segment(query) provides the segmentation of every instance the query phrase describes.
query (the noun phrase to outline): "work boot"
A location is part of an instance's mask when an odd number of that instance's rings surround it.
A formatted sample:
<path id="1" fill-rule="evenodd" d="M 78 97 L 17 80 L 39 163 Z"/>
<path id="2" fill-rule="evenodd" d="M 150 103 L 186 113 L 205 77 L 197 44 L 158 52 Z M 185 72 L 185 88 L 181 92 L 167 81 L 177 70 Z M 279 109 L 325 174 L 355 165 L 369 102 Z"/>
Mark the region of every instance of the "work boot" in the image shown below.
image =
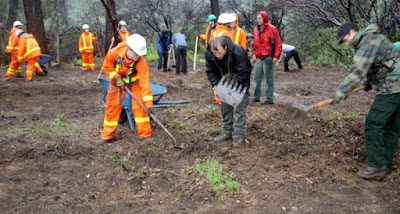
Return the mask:
<path id="1" fill-rule="evenodd" d="M 253 103 L 257 103 L 261 101 L 258 99 L 253 99 L 252 101 Z"/>
<path id="2" fill-rule="evenodd" d="M 222 133 L 213 139 L 215 143 L 216 142 L 220 142 L 230 139 L 232 137 L 231 134 L 231 133 L 222 132 Z"/>
<path id="3" fill-rule="evenodd" d="M 243 143 L 245 139 L 242 137 L 237 137 L 239 138 L 234 138 L 233 141 L 233 145 L 232 143 L 233 147 L 235 147 L 236 148 L 241 146 Z"/>
<path id="4" fill-rule="evenodd" d="M 266 101 L 262 101 L 261 104 L 262 105 L 272 105 L 275 103 L 270 101 L 264 100 Z"/>
<path id="5" fill-rule="evenodd" d="M 101 145 L 108 144 L 106 143 L 110 143 L 114 140 L 111 139 L 107 140 L 101 139 L 97 141 L 96 140 L 96 144 Z"/>
<path id="6" fill-rule="evenodd" d="M 384 166 L 374 167 L 369 166 L 365 169 L 360 169 L 357 173 L 358 176 L 365 179 L 381 178 L 385 176 L 386 176 L 387 173 L 389 173 L 389 170 L 386 165 L 382 165 Z"/>

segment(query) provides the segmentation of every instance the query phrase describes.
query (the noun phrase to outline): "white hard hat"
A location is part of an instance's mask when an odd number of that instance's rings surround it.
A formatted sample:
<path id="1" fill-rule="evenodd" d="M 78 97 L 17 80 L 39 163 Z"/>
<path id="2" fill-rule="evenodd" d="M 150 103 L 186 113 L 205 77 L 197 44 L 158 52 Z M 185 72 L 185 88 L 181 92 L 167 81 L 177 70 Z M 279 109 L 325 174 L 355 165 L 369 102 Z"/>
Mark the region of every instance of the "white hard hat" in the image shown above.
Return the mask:
<path id="1" fill-rule="evenodd" d="M 83 24 L 82 27 L 82 29 L 89 29 L 90 28 L 88 24 Z"/>
<path id="2" fill-rule="evenodd" d="M 16 21 L 13 23 L 13 27 L 19 26 L 23 26 L 23 25 L 20 21 Z"/>
<path id="3" fill-rule="evenodd" d="M 219 17 L 217 21 L 218 23 L 225 24 L 229 23 L 237 21 L 236 20 L 236 16 L 231 13 L 222 13 Z"/>
<path id="4" fill-rule="evenodd" d="M 127 38 L 126 42 L 130 49 L 131 49 L 137 54 L 140 56 L 146 55 L 147 53 L 146 41 L 144 37 L 138 34 L 133 34 Z"/>
<path id="5" fill-rule="evenodd" d="M 121 20 L 118 24 L 120 26 L 125 25 L 126 26 L 127 25 L 125 21 Z"/>

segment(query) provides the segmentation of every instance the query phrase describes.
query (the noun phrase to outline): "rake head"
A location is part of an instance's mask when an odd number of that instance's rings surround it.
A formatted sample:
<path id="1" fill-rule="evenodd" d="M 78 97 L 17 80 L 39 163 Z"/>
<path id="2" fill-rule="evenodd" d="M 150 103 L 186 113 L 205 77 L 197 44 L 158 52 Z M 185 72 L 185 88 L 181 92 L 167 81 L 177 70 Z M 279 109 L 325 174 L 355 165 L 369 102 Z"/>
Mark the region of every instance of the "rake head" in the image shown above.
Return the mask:
<path id="1" fill-rule="evenodd" d="M 221 99 L 224 102 L 234 107 L 238 106 L 242 100 L 247 90 L 248 89 L 244 86 L 240 86 L 240 85 L 237 81 L 233 80 L 228 80 L 228 79 L 224 77 L 226 76 L 222 77 L 217 86 L 217 97 Z"/>
<path id="2" fill-rule="evenodd" d="M 314 108 L 312 106 L 308 106 L 300 103 L 294 102 L 289 102 L 285 107 L 285 111 L 288 113 L 286 114 L 292 118 L 303 121 L 307 118 L 307 113 Z"/>

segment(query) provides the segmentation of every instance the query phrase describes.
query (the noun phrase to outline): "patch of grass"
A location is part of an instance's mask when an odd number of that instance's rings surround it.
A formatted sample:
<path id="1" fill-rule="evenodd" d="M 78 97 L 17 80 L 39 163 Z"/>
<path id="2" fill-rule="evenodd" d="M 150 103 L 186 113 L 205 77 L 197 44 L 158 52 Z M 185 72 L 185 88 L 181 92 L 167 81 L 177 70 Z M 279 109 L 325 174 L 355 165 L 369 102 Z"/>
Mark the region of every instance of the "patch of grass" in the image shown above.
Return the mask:
<path id="1" fill-rule="evenodd" d="M 254 123 L 254 122 L 268 119 L 271 116 L 265 112 L 265 109 L 261 108 L 259 108 L 254 111 L 253 112 L 253 113 L 248 115 L 248 122 L 250 123 Z"/>
<path id="2" fill-rule="evenodd" d="M 201 177 L 203 177 L 207 180 L 216 196 L 218 200 L 222 200 L 226 193 L 231 194 L 238 193 L 241 191 L 241 187 L 237 180 L 238 180 L 237 174 L 231 173 L 227 174 L 223 173 L 224 166 L 217 160 L 212 159 L 206 161 L 202 163 L 197 159 L 194 167 Z"/>
<path id="3" fill-rule="evenodd" d="M 360 118 L 360 113 L 354 112 L 355 113 L 351 113 L 345 116 L 347 117 L 344 118 L 355 119 Z"/>
<path id="4" fill-rule="evenodd" d="M 177 195 L 177 199 L 180 199 L 184 197 L 184 192 L 178 192 Z"/>
<path id="5" fill-rule="evenodd" d="M 174 134 L 178 134 L 182 133 L 191 125 L 190 121 L 179 121 L 173 120 L 170 125 L 172 126 L 172 131 Z"/>
<path id="6" fill-rule="evenodd" d="M 11 127 L 9 128 L 4 130 L 0 130 L 0 136 L 5 137 L 16 138 L 22 135 L 26 132 L 26 129 L 21 128 L 17 127 Z"/>
<path id="7" fill-rule="evenodd" d="M 329 121 L 334 119 L 338 119 L 343 117 L 343 114 L 341 112 L 335 111 L 325 111 L 321 114 L 322 118 L 326 121 Z"/>
<path id="8" fill-rule="evenodd" d="M 110 155 L 110 159 L 112 160 L 123 168 L 128 170 L 129 166 L 128 158 L 124 156 L 120 156 L 117 154 L 114 153 Z"/>
<path id="9" fill-rule="evenodd" d="M 167 110 L 168 114 L 173 115 L 177 114 L 178 110 L 176 107 L 167 107 Z"/>
<path id="10" fill-rule="evenodd" d="M 42 138 L 48 136 L 55 136 L 72 135 L 76 135 L 78 134 L 76 129 L 70 127 L 66 128 L 70 123 L 67 119 L 64 114 L 58 114 L 54 120 L 52 120 L 46 121 L 40 124 L 35 126 L 29 133 L 29 136 L 33 137 Z"/>
<path id="11" fill-rule="evenodd" d="M 205 115 L 206 118 L 212 117 L 219 116 L 220 112 L 220 108 L 219 105 L 210 105 L 208 109 L 207 110 L 204 115 Z"/>
<path id="12" fill-rule="evenodd" d="M 69 123 L 66 118 L 64 114 L 60 114 L 58 115 L 57 115 L 55 120 L 49 122 L 49 125 L 54 126 L 65 126 L 69 124 Z"/>
<path id="13" fill-rule="evenodd" d="M 321 149 L 319 145 L 313 145 L 312 148 L 313 151 L 316 152 L 320 151 Z"/>

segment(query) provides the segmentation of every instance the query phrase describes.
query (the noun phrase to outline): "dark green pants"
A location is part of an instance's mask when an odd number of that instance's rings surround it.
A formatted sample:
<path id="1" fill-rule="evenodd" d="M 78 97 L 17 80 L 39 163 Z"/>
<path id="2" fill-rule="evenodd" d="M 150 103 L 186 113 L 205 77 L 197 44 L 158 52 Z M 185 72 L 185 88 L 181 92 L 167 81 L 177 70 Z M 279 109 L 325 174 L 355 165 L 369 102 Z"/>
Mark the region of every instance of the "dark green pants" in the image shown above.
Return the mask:
<path id="1" fill-rule="evenodd" d="M 399 138 L 400 134 L 400 92 L 395 94 L 385 95 L 377 95 L 366 118 L 365 131 L 367 158 L 368 165 L 374 167 L 386 165 L 391 168 Z"/>
<path id="2" fill-rule="evenodd" d="M 273 97 L 274 89 L 274 82 L 275 66 L 273 62 L 273 58 L 272 57 L 268 57 L 263 60 L 259 59 L 256 59 L 254 70 L 255 71 L 254 78 L 255 85 L 253 99 L 256 100 L 260 100 L 261 96 L 261 87 L 263 76 L 265 80 L 265 86 L 266 100 L 270 102 L 274 102 L 274 95 Z"/>
<path id="3" fill-rule="evenodd" d="M 239 105 L 235 108 L 223 102 L 222 103 L 220 107 L 221 107 L 222 119 L 222 131 L 226 133 L 232 133 L 232 135 L 233 139 L 240 138 L 244 138 L 245 136 L 246 113 L 246 110 L 249 103 L 249 98 L 247 92 Z"/>

